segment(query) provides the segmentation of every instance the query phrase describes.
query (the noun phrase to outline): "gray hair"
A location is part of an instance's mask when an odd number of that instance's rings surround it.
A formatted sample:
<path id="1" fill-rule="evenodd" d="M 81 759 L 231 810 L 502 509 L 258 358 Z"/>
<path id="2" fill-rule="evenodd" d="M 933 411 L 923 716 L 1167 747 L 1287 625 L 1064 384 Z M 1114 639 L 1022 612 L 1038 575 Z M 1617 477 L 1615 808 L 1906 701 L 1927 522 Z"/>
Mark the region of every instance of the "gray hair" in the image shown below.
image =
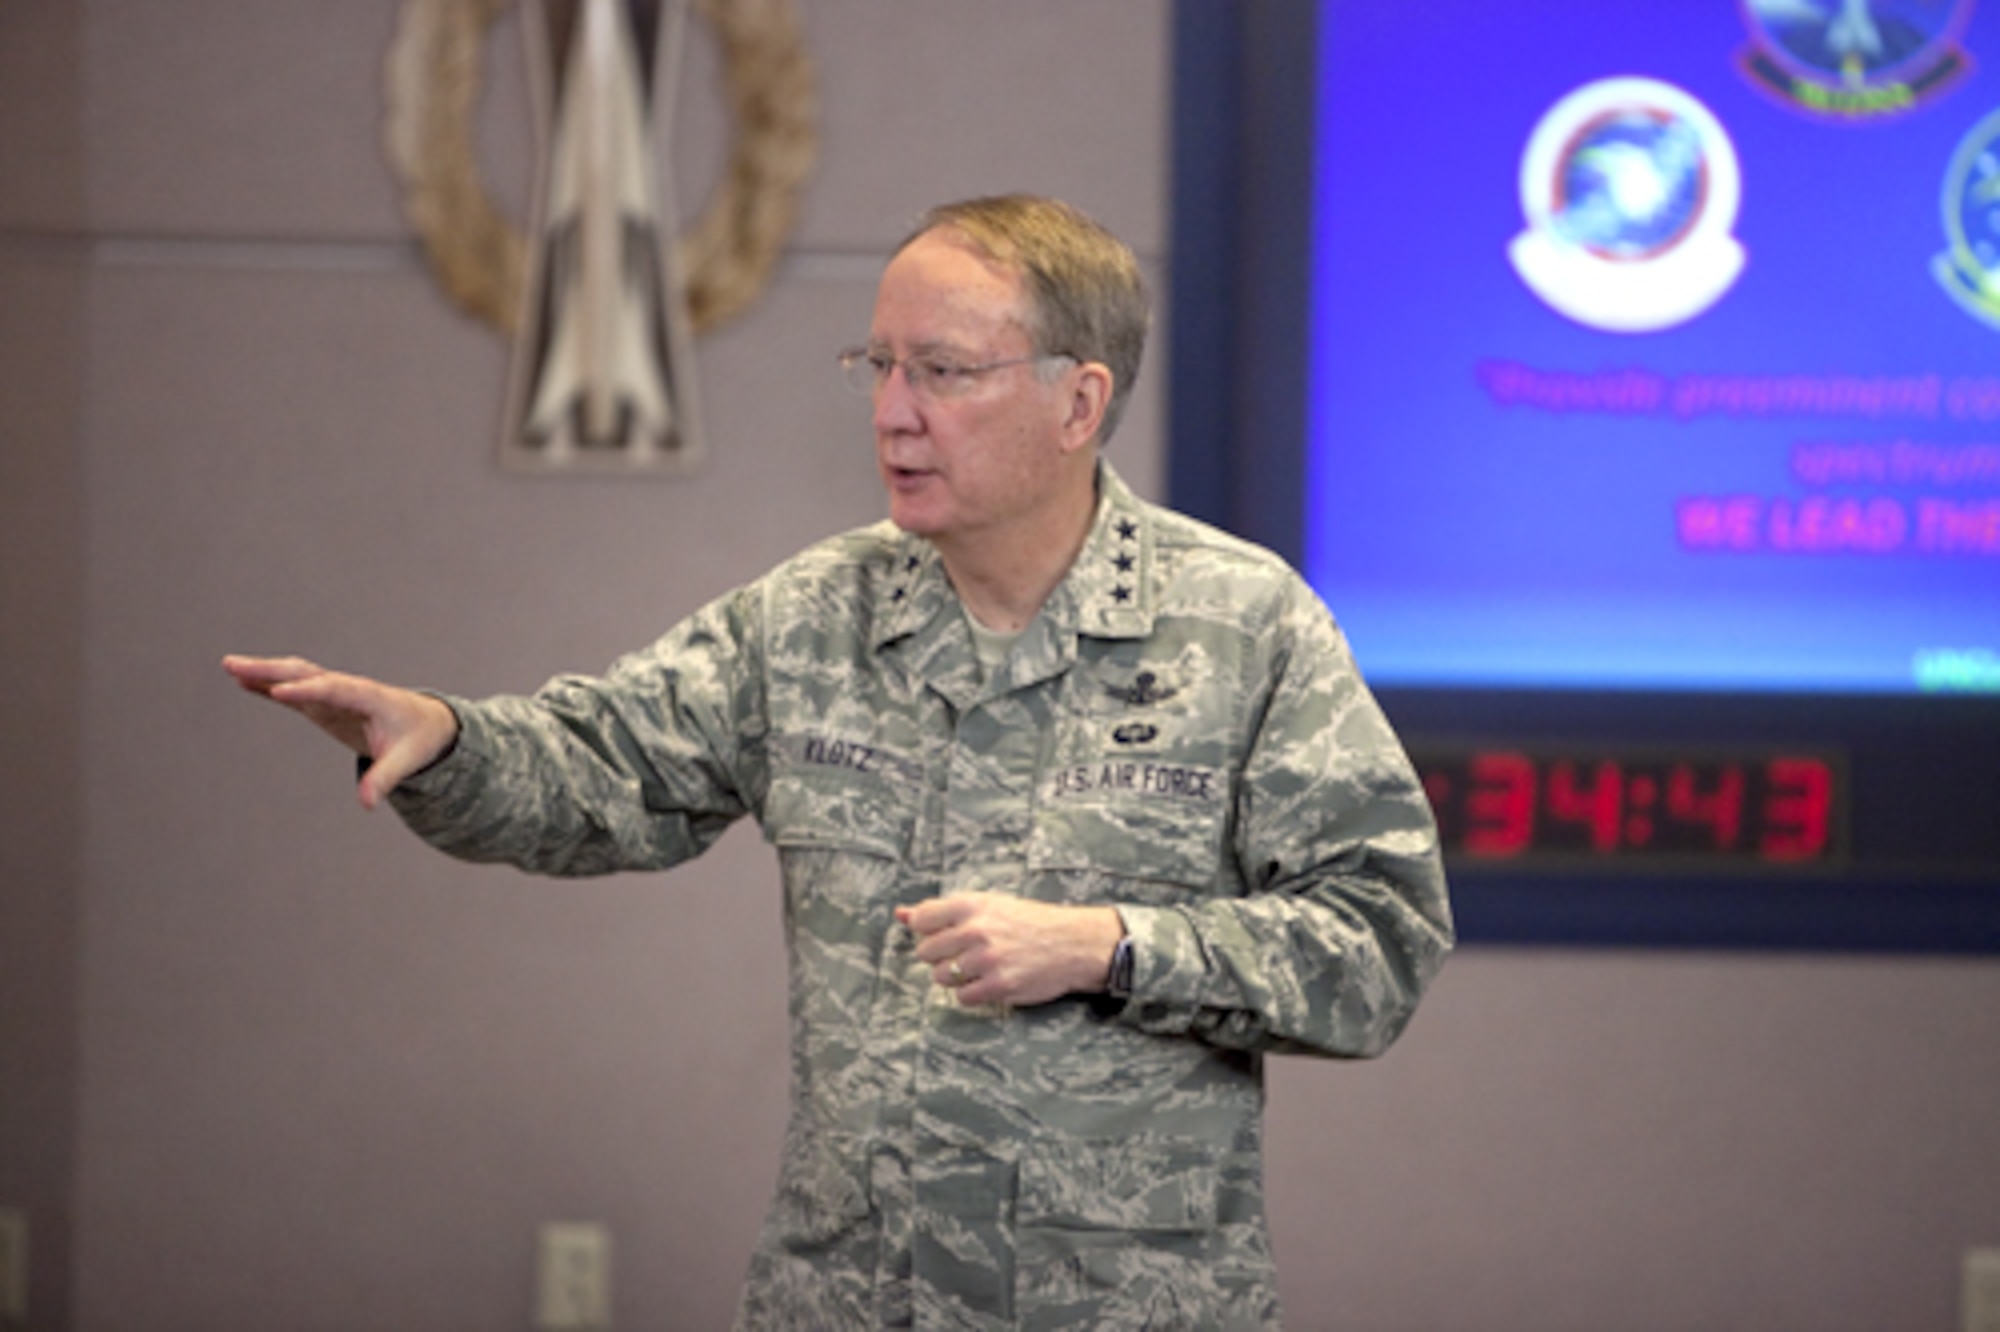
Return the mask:
<path id="1" fill-rule="evenodd" d="M 1110 438 L 1123 413 L 1139 371 L 1150 320 L 1150 303 L 1144 280 L 1131 249 L 1084 212 L 1060 201 L 1024 193 L 951 202 L 928 210 L 896 248 L 896 254 L 932 231 L 950 230 L 984 258 L 1018 273 L 1029 296 L 1029 333 L 1038 354 L 1102 363 L 1112 371 L 1112 391 L 1097 438 L 1100 445 Z"/>

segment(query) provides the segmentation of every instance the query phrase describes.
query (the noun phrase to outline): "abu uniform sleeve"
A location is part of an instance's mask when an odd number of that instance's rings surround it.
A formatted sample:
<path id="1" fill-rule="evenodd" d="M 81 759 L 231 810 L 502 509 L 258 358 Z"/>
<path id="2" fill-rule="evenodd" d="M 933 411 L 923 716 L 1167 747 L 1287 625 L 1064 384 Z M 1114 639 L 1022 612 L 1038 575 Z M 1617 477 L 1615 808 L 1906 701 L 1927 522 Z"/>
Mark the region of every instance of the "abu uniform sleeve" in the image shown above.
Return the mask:
<path id="1" fill-rule="evenodd" d="M 1294 578 L 1290 584 L 1268 660 L 1268 695 L 1254 726 L 1236 795 L 1233 847 L 1246 894 L 1168 906 L 1120 907 L 1134 950 L 1124 1020 L 1157 1034 L 1185 1034 L 1228 1048 L 1357 1057 L 1378 1054 L 1398 1035 L 1455 941 L 1433 816 L 1405 752 L 1356 670 L 1344 639 L 1316 595 Z"/>
<path id="2" fill-rule="evenodd" d="M 475 702 L 447 698 L 461 720 L 457 745 L 443 760 L 397 788 L 391 802 L 413 831 L 441 850 L 466 860 L 508 863 L 536 873 L 572 876 L 668 867 L 706 850 L 734 820 L 761 803 L 766 777 L 758 597 L 755 586 L 720 598 L 644 649 L 622 658 L 601 678 L 560 675 L 529 697 L 502 696 Z"/>

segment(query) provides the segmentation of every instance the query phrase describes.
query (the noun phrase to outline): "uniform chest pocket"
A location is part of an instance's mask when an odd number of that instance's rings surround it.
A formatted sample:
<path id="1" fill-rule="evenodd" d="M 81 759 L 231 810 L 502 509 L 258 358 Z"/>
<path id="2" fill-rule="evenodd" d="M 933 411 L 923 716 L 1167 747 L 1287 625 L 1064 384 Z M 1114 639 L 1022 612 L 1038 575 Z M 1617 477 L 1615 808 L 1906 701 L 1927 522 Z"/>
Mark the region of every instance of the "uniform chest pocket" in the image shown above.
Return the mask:
<path id="1" fill-rule="evenodd" d="M 1230 797 L 1230 769 L 1169 753 L 1139 754 L 1113 753 L 1060 765 L 1044 775 L 1037 792 L 1037 810 L 1029 852 L 1030 868 L 1055 871 L 1083 870 L 1198 889 L 1210 888 L 1219 882 Z"/>
<path id="2" fill-rule="evenodd" d="M 765 836 L 777 846 L 832 848 L 900 860 L 908 851 L 920 787 L 913 765 L 905 756 L 854 738 L 815 734 L 781 737 L 773 747 L 774 765 L 762 821 Z"/>

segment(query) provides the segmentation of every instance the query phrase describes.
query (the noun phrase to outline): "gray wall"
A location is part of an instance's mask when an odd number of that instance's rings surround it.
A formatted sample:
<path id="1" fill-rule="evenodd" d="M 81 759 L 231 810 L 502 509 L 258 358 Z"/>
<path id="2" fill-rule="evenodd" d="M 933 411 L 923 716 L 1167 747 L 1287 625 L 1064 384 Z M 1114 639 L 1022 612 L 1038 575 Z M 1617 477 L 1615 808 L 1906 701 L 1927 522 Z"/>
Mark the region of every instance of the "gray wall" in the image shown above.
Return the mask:
<path id="1" fill-rule="evenodd" d="M 785 1094 L 779 908 L 770 856 L 750 829 L 676 875 L 557 885 L 446 862 L 352 804 L 350 766 L 309 728 L 235 693 L 215 665 L 223 650 L 297 651 L 391 678 L 473 692 L 531 686 L 557 669 L 594 667 L 817 535 L 879 515 L 864 408 L 837 393 L 828 355 L 864 327 L 883 247 L 925 203 L 1016 186 L 1061 194 L 1095 211 L 1165 271 L 1169 6 L 1164 0 L 808 0 L 824 105 L 822 160 L 779 281 L 756 309 L 698 345 L 712 463 L 695 479 L 647 483 L 510 477 L 493 464 L 506 347 L 447 306 L 416 259 L 380 149 L 380 66 L 400 7 L 391 0 L 17 0 L 0 6 L 0 1022 L 0 1202 L 34 1218 L 37 1328 L 525 1328 L 536 1225 L 551 1218 L 602 1220 L 614 1229 L 620 1327 L 722 1327 L 773 1176 Z M 2000 1238 L 2000 969 L 1985 962 L 1470 950 L 1454 962 L 1403 1046 L 1376 1065 L 1278 1063 L 1272 1073 L 1270 1193 L 1293 1325 L 1415 1329 L 1952 1327 L 1961 1249 Z M 530 150 L 516 32 L 493 34 L 481 149 L 495 195 L 524 201 Z M 713 56 L 699 27 L 683 99 L 679 191 L 690 209 L 707 195 L 725 135 Z M 1160 384 L 1148 382 L 1114 454 L 1142 493 L 1161 490 Z"/>
<path id="2" fill-rule="evenodd" d="M 77 991 L 82 844 L 79 733 L 81 701 L 83 513 L 81 423 L 87 274 L 66 252 L 33 242 L 32 235 L 80 216 L 84 176 L 79 121 L 79 24 L 64 14 L 26 15 L 16 6 L 0 6 L 0 225 L 20 233 L 10 246 L 0 239 L 0 1207 L 25 1211 L 35 1224 L 31 1307 L 47 1310 L 53 1328 L 66 1318 L 79 1029 Z"/>

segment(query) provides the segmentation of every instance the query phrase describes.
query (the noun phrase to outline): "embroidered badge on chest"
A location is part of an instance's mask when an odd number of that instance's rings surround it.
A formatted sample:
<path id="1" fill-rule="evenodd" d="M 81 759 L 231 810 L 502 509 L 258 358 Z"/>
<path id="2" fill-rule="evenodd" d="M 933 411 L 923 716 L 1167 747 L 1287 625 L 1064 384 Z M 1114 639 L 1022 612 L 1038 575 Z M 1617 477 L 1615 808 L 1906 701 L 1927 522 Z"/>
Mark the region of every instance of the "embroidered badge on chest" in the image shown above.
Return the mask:
<path id="1" fill-rule="evenodd" d="M 1180 692 L 1177 686 L 1161 684 L 1152 671 L 1143 671 L 1136 675 L 1130 686 L 1106 685 L 1106 692 L 1109 696 L 1134 707 L 1148 706 L 1168 700 Z"/>

